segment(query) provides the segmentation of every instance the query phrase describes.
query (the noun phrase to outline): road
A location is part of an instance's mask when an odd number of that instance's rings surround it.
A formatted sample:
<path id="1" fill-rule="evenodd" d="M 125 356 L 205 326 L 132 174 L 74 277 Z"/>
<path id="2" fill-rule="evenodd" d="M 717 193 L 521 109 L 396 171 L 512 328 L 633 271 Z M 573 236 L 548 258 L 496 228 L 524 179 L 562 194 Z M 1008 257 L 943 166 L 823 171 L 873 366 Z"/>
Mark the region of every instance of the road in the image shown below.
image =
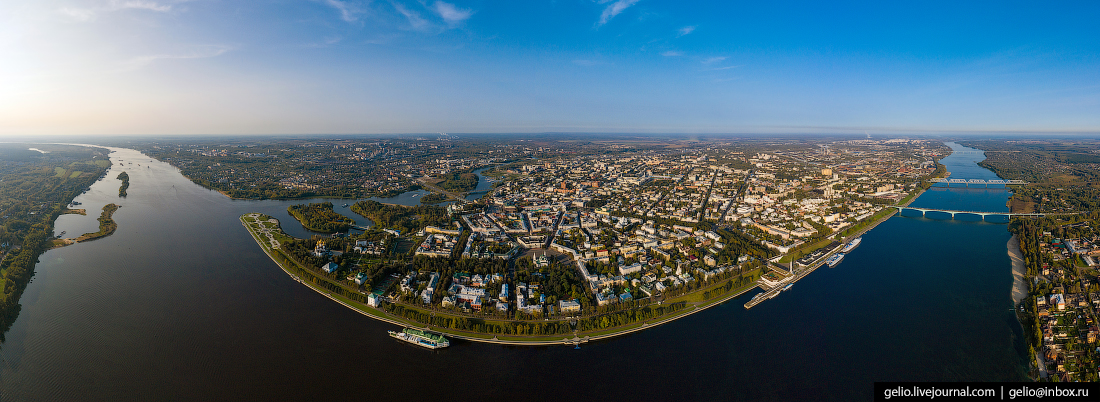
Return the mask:
<path id="1" fill-rule="evenodd" d="M 681 176 L 670 188 L 663 192 L 659 199 L 655 202 L 640 215 L 644 218 L 647 218 L 650 211 L 657 207 L 656 206 L 660 205 L 670 192 L 686 178 L 687 173 L 681 172 Z"/>
<path id="2" fill-rule="evenodd" d="M 718 224 L 722 224 L 729 210 L 734 206 L 735 202 L 731 202 L 733 201 L 741 199 L 744 195 L 749 182 L 755 171 L 755 169 L 750 169 L 746 176 L 742 185 L 729 204 L 723 212 L 718 220 Z"/>

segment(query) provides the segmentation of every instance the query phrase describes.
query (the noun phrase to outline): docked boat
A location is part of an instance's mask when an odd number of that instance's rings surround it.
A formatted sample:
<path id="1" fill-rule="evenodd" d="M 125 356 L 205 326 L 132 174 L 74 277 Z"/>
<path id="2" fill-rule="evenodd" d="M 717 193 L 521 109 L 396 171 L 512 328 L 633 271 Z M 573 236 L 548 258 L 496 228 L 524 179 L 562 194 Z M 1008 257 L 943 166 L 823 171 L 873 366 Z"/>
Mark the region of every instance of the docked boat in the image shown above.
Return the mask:
<path id="1" fill-rule="evenodd" d="M 858 237 L 847 243 L 841 251 L 843 253 L 847 253 L 853 249 L 859 246 L 862 240 L 862 237 Z"/>
<path id="2" fill-rule="evenodd" d="M 830 268 L 834 267 L 841 262 L 845 255 L 844 253 L 838 253 L 831 256 L 826 260 L 826 265 L 827 263 L 830 267 Z"/>
<path id="3" fill-rule="evenodd" d="M 781 290 L 785 291 L 789 290 L 793 285 L 794 284 L 788 284 Z"/>
<path id="4" fill-rule="evenodd" d="M 439 334 L 421 330 L 409 328 L 405 328 L 402 332 L 388 331 L 389 335 L 394 338 L 423 347 L 430 349 L 441 349 L 449 346 L 449 340 Z"/>

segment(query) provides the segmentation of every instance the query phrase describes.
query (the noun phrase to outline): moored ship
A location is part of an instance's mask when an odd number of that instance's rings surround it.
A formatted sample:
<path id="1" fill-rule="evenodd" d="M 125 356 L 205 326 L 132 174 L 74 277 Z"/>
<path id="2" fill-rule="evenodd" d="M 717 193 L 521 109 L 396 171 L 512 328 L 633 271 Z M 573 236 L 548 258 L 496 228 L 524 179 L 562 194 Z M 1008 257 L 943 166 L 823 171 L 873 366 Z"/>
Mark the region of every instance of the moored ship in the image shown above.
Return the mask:
<path id="1" fill-rule="evenodd" d="M 449 346 L 449 342 L 446 338 L 439 334 L 421 330 L 409 328 L 405 328 L 402 332 L 388 331 L 389 335 L 394 338 L 423 347 L 431 349 L 441 349 Z"/>
<path id="2" fill-rule="evenodd" d="M 845 255 L 842 253 L 838 253 L 831 256 L 826 260 L 826 265 L 827 263 L 830 267 L 830 268 L 834 267 L 841 262 Z"/>
<path id="3" fill-rule="evenodd" d="M 861 244 L 862 238 L 858 237 L 847 243 L 841 251 L 843 253 L 847 253 Z"/>

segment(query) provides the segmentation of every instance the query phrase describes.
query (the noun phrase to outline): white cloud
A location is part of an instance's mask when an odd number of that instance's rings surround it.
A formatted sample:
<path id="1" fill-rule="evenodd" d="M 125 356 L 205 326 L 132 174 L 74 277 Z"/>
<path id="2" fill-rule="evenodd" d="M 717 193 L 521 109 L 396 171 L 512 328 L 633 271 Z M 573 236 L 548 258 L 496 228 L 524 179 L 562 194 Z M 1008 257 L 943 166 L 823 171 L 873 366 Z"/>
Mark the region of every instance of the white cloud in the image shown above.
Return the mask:
<path id="1" fill-rule="evenodd" d="M 407 9 L 404 5 L 397 3 L 391 3 L 395 9 L 407 19 L 411 27 L 416 30 L 423 30 L 429 27 L 429 22 L 420 16 L 417 12 Z"/>
<path id="2" fill-rule="evenodd" d="M 726 60 L 729 57 L 722 56 L 718 56 L 720 57 L 714 57 L 708 58 L 702 61 L 703 64 L 710 64 Z"/>
<path id="3" fill-rule="evenodd" d="M 678 51 L 666 51 L 661 53 L 662 56 L 669 57 L 676 57 L 681 56 L 684 54 L 682 52 Z"/>
<path id="4" fill-rule="evenodd" d="M 678 35 L 676 36 L 681 37 L 687 35 L 693 32 L 696 28 L 696 26 L 686 26 L 682 28 L 681 27 L 678 31 Z"/>
<path id="5" fill-rule="evenodd" d="M 340 12 L 342 19 L 347 22 L 354 22 L 358 20 L 356 14 L 360 11 L 355 7 L 346 1 L 334 0 L 323 0 L 324 3 Z"/>
<path id="6" fill-rule="evenodd" d="M 617 0 L 605 8 L 602 13 L 598 25 L 604 25 L 612 18 L 623 12 L 627 8 L 637 3 L 640 0 Z"/>
<path id="7" fill-rule="evenodd" d="M 441 1 L 436 1 L 433 6 L 434 10 L 448 25 L 453 26 L 457 25 L 461 23 L 472 16 L 473 12 L 468 9 L 461 9 L 452 4 Z"/>
<path id="8" fill-rule="evenodd" d="M 206 46 L 197 46 L 186 52 L 171 54 L 164 54 L 137 56 L 121 63 L 119 71 L 130 71 L 142 68 L 158 60 L 167 59 L 197 59 L 215 57 L 223 54 L 232 49 L 228 46 L 218 45 L 210 45 Z"/>

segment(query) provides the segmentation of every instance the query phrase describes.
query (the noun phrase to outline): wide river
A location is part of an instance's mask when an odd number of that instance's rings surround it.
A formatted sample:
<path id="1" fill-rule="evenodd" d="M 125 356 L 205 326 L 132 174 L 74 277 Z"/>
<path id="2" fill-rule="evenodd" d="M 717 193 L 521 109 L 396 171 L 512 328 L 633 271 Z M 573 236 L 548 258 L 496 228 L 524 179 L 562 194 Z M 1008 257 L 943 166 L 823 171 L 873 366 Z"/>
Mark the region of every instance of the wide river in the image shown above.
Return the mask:
<path id="1" fill-rule="evenodd" d="M 120 227 L 111 237 L 45 252 L 22 299 L 22 312 L 0 348 L 0 399 L 7 401 L 290 400 L 620 400 L 871 400 L 874 381 L 1025 380 L 1026 350 L 1010 307 L 1011 270 L 1005 247 L 1009 235 L 1004 224 L 895 217 L 866 234 L 862 245 L 835 268 L 821 268 L 776 298 L 747 310 L 742 306 L 752 294 L 660 327 L 580 347 L 510 347 L 457 341 L 448 349 L 432 353 L 388 338 L 384 331 L 397 328 L 356 313 L 295 282 L 265 256 L 237 219 L 243 212 L 262 212 L 279 218 L 290 234 L 308 235 L 285 211 L 294 201 L 235 201 L 191 183 L 174 168 L 131 150 L 115 149 L 111 171 L 78 199 L 90 214 L 62 216 L 56 228 L 70 236 L 95 230 L 98 210 L 111 201 L 123 206 L 114 216 Z M 1003 189 L 936 189 L 924 193 L 913 206 L 1004 212 L 1008 193 Z M 974 164 L 981 154 L 954 155 L 944 160 L 953 178 L 996 178 Z M 128 171 L 131 183 L 125 200 L 117 197 L 119 171 Z"/>

